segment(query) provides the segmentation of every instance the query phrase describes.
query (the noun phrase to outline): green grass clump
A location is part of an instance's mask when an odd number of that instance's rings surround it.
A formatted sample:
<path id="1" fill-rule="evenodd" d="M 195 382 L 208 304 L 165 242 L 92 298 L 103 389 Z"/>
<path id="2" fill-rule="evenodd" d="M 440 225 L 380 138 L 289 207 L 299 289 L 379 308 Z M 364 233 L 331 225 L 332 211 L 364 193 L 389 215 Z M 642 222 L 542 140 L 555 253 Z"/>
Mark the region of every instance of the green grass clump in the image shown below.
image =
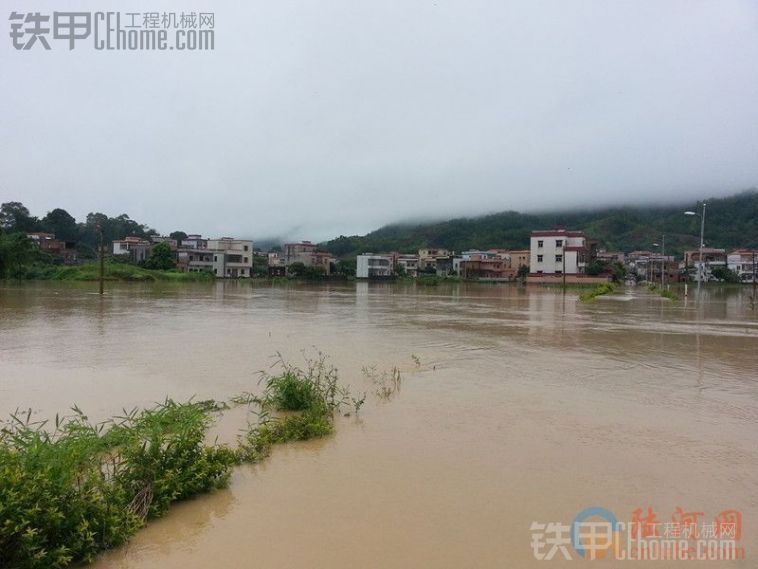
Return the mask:
<path id="1" fill-rule="evenodd" d="M 418 285 L 425 286 L 436 286 L 440 284 L 441 278 L 437 276 L 433 275 L 423 275 L 417 277 L 416 282 Z"/>
<path id="2" fill-rule="evenodd" d="M 164 514 L 173 503 L 226 486 L 233 465 L 259 461 L 269 454 L 273 445 L 325 436 L 333 432 L 335 411 L 349 402 L 358 411 L 365 398 L 354 399 L 337 382 L 337 371 L 321 356 L 302 369 L 285 364 L 280 357 L 281 373 L 263 376 L 266 386 L 261 396 L 243 394 L 232 401 L 255 406 L 259 421 L 249 427 L 236 448 L 206 442 L 207 433 L 214 420 L 228 405 L 212 401 L 179 403 L 169 400 L 151 409 L 136 410 L 95 426 L 76 407 L 72 416 L 57 419 L 52 430 L 44 423 L 31 423 L 31 413 L 0 424 L 0 565 L 5 569 L 61 569 L 73 564 L 92 561 L 99 552 L 124 543 L 150 519 Z"/>
<path id="3" fill-rule="evenodd" d="M 611 283 L 605 283 L 595 287 L 589 291 L 582 293 L 579 297 L 580 301 L 587 302 L 592 300 L 596 297 L 614 292 L 616 287 Z"/>
<path id="4" fill-rule="evenodd" d="M 344 405 L 350 404 L 358 411 L 365 401 L 365 395 L 358 399 L 351 397 L 348 390 L 339 386 L 336 368 L 328 364 L 324 356 L 320 353 L 317 359 L 308 360 L 305 370 L 286 364 L 279 355 L 278 364 L 280 372 L 274 375 L 262 374 L 262 381 L 266 383 L 263 397 L 243 396 L 243 400 L 255 403 L 259 408 L 259 422 L 248 431 L 238 452 L 243 461 L 256 460 L 268 454 L 273 445 L 294 441 L 300 441 L 327 435 L 333 431 L 333 414 Z"/>
<path id="5" fill-rule="evenodd" d="M 677 301 L 680 300 L 678 295 L 672 291 L 668 289 L 659 288 L 656 284 L 652 283 L 648 283 L 647 288 L 650 292 L 656 292 L 662 297 L 667 298 L 673 301 Z"/>
<path id="6" fill-rule="evenodd" d="M 176 270 L 153 270 L 129 264 L 113 261 L 105 262 L 104 271 L 104 279 L 111 281 L 156 282 L 205 282 L 212 281 L 216 278 L 209 272 L 183 272 Z M 57 267 L 39 277 L 53 280 L 72 281 L 97 281 L 99 277 L 99 263 L 90 263 L 85 265 Z"/>
<path id="7" fill-rule="evenodd" d="M 24 418 L 14 417 L 4 425 L 0 435 L 0 557 L 3 567 L 25 569 L 62 568 L 74 563 L 92 561 L 98 552 L 123 543 L 143 525 L 146 519 L 161 515 L 171 503 L 224 485 L 236 458 L 232 449 L 204 444 L 204 436 L 210 421 L 210 409 L 196 403 L 181 404 L 168 400 L 155 408 L 132 414 L 95 426 L 77 408 L 73 416 L 57 420 L 53 431 L 45 429 L 45 424 L 31 424 L 29 414 Z"/>

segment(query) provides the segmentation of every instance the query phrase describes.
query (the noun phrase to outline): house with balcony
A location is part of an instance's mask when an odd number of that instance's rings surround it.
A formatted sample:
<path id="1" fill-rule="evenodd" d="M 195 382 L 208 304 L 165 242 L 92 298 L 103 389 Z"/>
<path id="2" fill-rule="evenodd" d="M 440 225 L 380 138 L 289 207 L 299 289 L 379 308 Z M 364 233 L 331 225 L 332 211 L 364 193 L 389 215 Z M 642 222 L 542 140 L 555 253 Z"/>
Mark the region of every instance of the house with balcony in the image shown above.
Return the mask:
<path id="1" fill-rule="evenodd" d="M 703 247 L 702 252 L 702 259 L 700 258 L 700 249 L 684 251 L 684 270 L 690 275 L 695 282 L 701 279 L 708 281 L 714 278 L 712 272 L 714 268 L 721 267 L 726 268 L 727 264 L 727 257 L 725 249 Z"/>
<path id="2" fill-rule="evenodd" d="M 369 253 L 365 253 L 357 256 L 356 261 L 356 278 L 365 279 L 382 279 L 391 278 L 394 272 L 393 257 L 390 255 L 380 255 Z"/>
<path id="3" fill-rule="evenodd" d="M 753 282 L 758 280 L 758 250 L 742 249 L 738 249 L 729 253 L 727 257 L 727 264 L 728 268 L 737 274 L 742 282 Z"/>
<path id="4" fill-rule="evenodd" d="M 409 254 L 397 254 L 395 258 L 395 265 L 402 268 L 406 276 L 414 278 L 418 276 L 418 269 L 419 259 L 417 255 Z"/>
<path id="5" fill-rule="evenodd" d="M 181 240 L 181 247 L 187 249 L 207 249 L 208 245 L 208 240 L 204 238 L 198 234 L 189 234 L 185 239 Z"/>
<path id="6" fill-rule="evenodd" d="M 603 275 L 593 276 L 586 274 L 586 268 L 594 259 L 596 248 L 595 243 L 587 239 L 583 231 L 574 231 L 562 229 L 532 231 L 530 238 L 530 260 L 529 265 L 530 271 L 527 282 L 532 283 L 563 283 L 598 283 L 607 282 L 612 279 L 611 275 Z"/>
<path id="7" fill-rule="evenodd" d="M 449 250 L 442 248 L 424 248 L 418 250 L 418 270 L 421 272 L 430 272 L 433 270 L 435 273 L 437 269 L 437 259 L 444 261 L 450 258 L 451 254 Z"/>
<path id="8" fill-rule="evenodd" d="M 285 266 L 288 267 L 294 263 L 301 263 L 308 267 L 321 267 L 325 275 L 329 275 L 331 271 L 331 266 L 334 261 L 333 256 L 329 253 L 318 250 L 318 245 L 309 241 L 302 241 L 295 243 L 285 243 L 283 249 Z"/>
<path id="9" fill-rule="evenodd" d="M 219 278 L 248 278 L 252 277 L 253 261 L 253 241 L 236 239 L 231 237 L 223 237 L 218 239 L 208 239 L 207 244 L 207 250 L 212 256 L 212 272 Z"/>
<path id="10" fill-rule="evenodd" d="M 128 236 L 123 239 L 112 241 L 112 255 L 127 255 L 132 263 L 141 263 L 147 260 L 150 255 L 152 246 L 151 242 L 142 238 L 135 236 Z"/>

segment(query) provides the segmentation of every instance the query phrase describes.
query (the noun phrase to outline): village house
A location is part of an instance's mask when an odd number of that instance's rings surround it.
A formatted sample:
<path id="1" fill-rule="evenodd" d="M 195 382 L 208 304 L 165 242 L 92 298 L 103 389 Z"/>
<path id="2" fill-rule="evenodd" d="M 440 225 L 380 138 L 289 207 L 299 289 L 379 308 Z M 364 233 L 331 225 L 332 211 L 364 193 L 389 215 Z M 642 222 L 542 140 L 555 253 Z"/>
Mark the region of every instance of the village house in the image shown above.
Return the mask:
<path id="1" fill-rule="evenodd" d="M 668 255 L 663 255 L 658 252 L 640 250 L 636 250 L 629 253 L 626 257 L 626 268 L 629 274 L 635 276 L 638 280 L 642 280 L 650 282 L 663 282 L 672 283 L 680 281 L 680 267 L 674 256 Z M 661 276 L 665 270 L 665 276 Z"/>
<path id="2" fill-rule="evenodd" d="M 151 235 L 150 237 L 150 241 L 152 245 L 156 245 L 162 243 L 167 243 L 172 250 L 176 250 L 178 246 L 177 240 L 167 236 Z"/>
<path id="3" fill-rule="evenodd" d="M 267 257 L 268 277 L 282 277 L 286 276 L 286 266 L 284 257 L 279 252 L 267 252 Z"/>
<path id="4" fill-rule="evenodd" d="M 687 273 L 692 275 L 693 280 L 698 281 L 702 276 L 703 280 L 707 281 L 712 279 L 712 271 L 714 268 L 727 266 L 727 257 L 725 249 L 711 248 L 706 247 L 702 249 L 702 262 L 700 258 L 700 250 L 689 250 L 684 252 L 684 268 Z"/>
<path id="5" fill-rule="evenodd" d="M 418 271 L 423 272 L 437 270 L 437 260 L 440 259 L 444 260 L 449 258 L 451 254 L 449 250 L 442 248 L 424 248 L 418 250 Z"/>
<path id="6" fill-rule="evenodd" d="M 128 236 L 123 239 L 112 241 L 112 255 L 123 255 L 128 256 L 131 262 L 136 263 L 143 263 L 150 255 L 151 249 L 151 245 L 150 241 L 144 239 L 136 236 Z"/>
<path id="7" fill-rule="evenodd" d="M 599 250 L 596 254 L 596 260 L 608 263 L 612 263 L 616 262 L 625 265 L 627 261 L 625 253 L 620 251 L 613 251 Z"/>
<path id="8" fill-rule="evenodd" d="M 301 263 L 308 267 L 322 267 L 325 275 L 329 275 L 331 271 L 331 265 L 334 260 L 331 254 L 318 250 L 318 245 L 308 241 L 303 241 L 296 243 L 284 243 L 284 258 L 285 266 L 288 267 L 294 263 Z"/>
<path id="9" fill-rule="evenodd" d="M 223 237 L 219 239 L 209 239 L 207 243 L 207 250 L 212 253 L 212 271 L 218 278 L 248 278 L 252 276 L 253 258 L 253 241 L 236 239 L 231 237 Z"/>
<path id="10" fill-rule="evenodd" d="M 746 282 L 752 282 L 758 279 L 758 250 L 742 249 L 738 249 L 729 253 L 727 257 L 727 265 L 729 269 L 736 273 L 741 281 Z"/>
<path id="11" fill-rule="evenodd" d="M 27 233 L 27 237 L 41 250 L 55 257 L 64 264 L 71 265 L 78 263 L 78 255 L 72 243 L 68 243 L 62 240 L 56 239 L 55 234 L 42 232 Z"/>
<path id="12" fill-rule="evenodd" d="M 418 276 L 418 269 L 419 259 L 417 255 L 409 254 L 396 254 L 395 259 L 395 267 L 402 267 L 402 268 L 406 276 L 414 278 Z"/>
<path id="13" fill-rule="evenodd" d="M 207 249 L 208 244 L 208 240 L 204 238 L 198 234 L 189 234 L 185 239 L 181 240 L 181 247 L 187 249 Z"/>
<path id="14" fill-rule="evenodd" d="M 466 279 L 473 279 L 497 281 L 514 281 L 518 275 L 518 271 L 521 266 L 529 266 L 529 250 L 490 249 L 486 251 L 471 250 L 462 252 L 456 273 Z"/>
<path id="15" fill-rule="evenodd" d="M 369 253 L 365 253 L 357 256 L 356 261 L 356 278 L 365 279 L 369 279 L 388 278 L 393 276 L 393 257 L 390 255 L 380 255 Z"/>
<path id="16" fill-rule="evenodd" d="M 594 260 L 595 244 L 587 239 L 583 231 L 571 231 L 563 229 L 532 231 L 530 238 L 530 272 L 528 278 L 528 283 L 598 283 L 607 282 L 612 279 L 610 275 L 591 276 L 586 274 L 586 267 Z"/>
<path id="17" fill-rule="evenodd" d="M 507 251 L 510 257 L 511 267 L 516 269 L 518 271 L 519 268 L 523 266 L 528 268 L 530 261 L 530 252 L 529 248 L 524 250 L 513 250 Z"/>

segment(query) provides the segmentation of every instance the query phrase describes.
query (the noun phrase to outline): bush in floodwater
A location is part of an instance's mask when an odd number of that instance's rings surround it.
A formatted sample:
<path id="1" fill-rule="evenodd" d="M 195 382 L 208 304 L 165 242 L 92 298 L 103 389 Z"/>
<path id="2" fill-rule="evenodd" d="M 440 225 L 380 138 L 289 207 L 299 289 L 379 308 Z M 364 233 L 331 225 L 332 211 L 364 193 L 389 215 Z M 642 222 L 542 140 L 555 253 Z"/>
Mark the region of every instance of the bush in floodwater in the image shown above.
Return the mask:
<path id="1" fill-rule="evenodd" d="M 438 286 L 441 280 L 438 276 L 434 275 L 421 275 L 423 276 L 418 276 L 416 280 L 416 284 L 422 286 Z"/>
<path id="2" fill-rule="evenodd" d="M 591 300 L 598 296 L 599 296 L 611 293 L 615 290 L 615 286 L 610 283 L 605 283 L 595 287 L 591 290 L 581 294 L 579 297 L 581 301 L 586 302 Z"/>
<path id="3" fill-rule="evenodd" d="M 241 462 L 256 462 L 267 455 L 273 445 L 328 435 L 333 431 L 334 412 L 346 403 L 358 410 L 366 398 L 356 399 L 337 383 L 337 371 L 321 354 L 301 370 L 280 360 L 281 373 L 263 376 L 265 387 L 262 397 L 243 394 L 233 401 L 259 407 L 259 422 L 249 428 L 237 450 L 204 442 L 215 414 L 228 407 L 213 401 L 180 403 L 169 400 L 149 410 L 133 411 L 96 426 L 76 407 L 72 416 L 56 420 L 53 430 L 47 429 L 45 423 L 31 423 L 31 413 L 0 424 L 0 566 L 4 569 L 60 569 L 75 563 L 92 561 L 97 553 L 125 542 L 150 518 L 162 515 L 173 503 L 226 485 L 232 466 Z"/>
<path id="4" fill-rule="evenodd" d="M 348 390 L 338 386 L 337 369 L 328 364 L 324 355 L 320 353 L 316 359 L 308 359 L 305 370 L 288 364 L 280 356 L 277 362 L 280 372 L 273 375 L 264 373 L 261 378 L 265 383 L 265 391 L 261 398 L 248 398 L 248 402 L 253 401 L 260 407 L 259 422 L 250 428 L 238 452 L 241 461 L 248 462 L 259 460 L 270 452 L 271 446 L 292 441 L 300 441 L 327 435 L 333 431 L 333 415 L 342 405 L 351 404 L 357 412 L 365 400 L 365 395 L 359 399 L 351 397 Z M 277 412 L 281 415 L 271 415 Z"/>
<path id="5" fill-rule="evenodd" d="M 168 400 L 154 409 L 136 412 L 104 424 L 94 425 L 76 408 L 73 416 L 57 420 L 51 432 L 44 423 L 32 424 L 29 415 L 22 419 L 15 415 L 0 431 L 0 557 L 3 567 L 25 569 L 61 568 L 73 563 L 91 561 L 98 552 L 123 543 L 143 525 L 145 519 L 162 514 L 170 503 L 224 485 L 236 457 L 233 451 L 222 447 L 205 445 L 204 438 L 212 410 L 206 404 L 190 403 L 181 404 Z"/>
<path id="6" fill-rule="evenodd" d="M 679 301 L 679 296 L 672 291 L 668 289 L 659 288 L 656 284 L 652 283 L 648 283 L 647 287 L 650 292 L 656 292 L 662 297 L 667 298 L 673 301 Z"/>

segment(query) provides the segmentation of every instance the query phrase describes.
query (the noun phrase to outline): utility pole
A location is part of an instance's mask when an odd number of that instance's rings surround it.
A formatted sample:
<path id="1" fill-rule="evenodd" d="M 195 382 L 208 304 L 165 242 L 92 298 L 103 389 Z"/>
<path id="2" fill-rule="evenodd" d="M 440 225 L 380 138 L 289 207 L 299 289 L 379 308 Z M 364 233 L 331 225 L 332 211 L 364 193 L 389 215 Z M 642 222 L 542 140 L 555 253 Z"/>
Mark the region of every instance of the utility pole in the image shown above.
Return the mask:
<path id="1" fill-rule="evenodd" d="M 703 201 L 701 220 L 701 234 L 700 238 L 699 259 L 699 275 L 702 270 L 702 276 L 698 280 L 698 295 L 699 297 L 701 282 L 706 275 L 705 264 L 703 259 L 704 237 L 704 228 L 706 211 L 706 207 L 707 203 Z"/>
<path id="2" fill-rule="evenodd" d="M 665 233 L 662 236 L 662 245 L 661 249 L 662 255 L 662 269 L 661 282 L 661 286 L 665 291 L 665 278 L 666 268 L 665 245 Z"/>
<path id="3" fill-rule="evenodd" d="M 102 228 L 100 223 L 98 222 L 96 226 L 98 237 L 99 263 L 99 294 L 102 295 L 104 294 L 104 262 L 103 239 Z"/>
<path id="4" fill-rule="evenodd" d="M 753 304 L 756 300 L 756 272 L 755 253 L 755 249 L 752 252 L 752 294 Z"/>
<path id="5" fill-rule="evenodd" d="M 562 253 L 562 284 L 563 292 L 565 295 L 566 287 L 566 273 L 565 246 L 561 247 Z"/>

